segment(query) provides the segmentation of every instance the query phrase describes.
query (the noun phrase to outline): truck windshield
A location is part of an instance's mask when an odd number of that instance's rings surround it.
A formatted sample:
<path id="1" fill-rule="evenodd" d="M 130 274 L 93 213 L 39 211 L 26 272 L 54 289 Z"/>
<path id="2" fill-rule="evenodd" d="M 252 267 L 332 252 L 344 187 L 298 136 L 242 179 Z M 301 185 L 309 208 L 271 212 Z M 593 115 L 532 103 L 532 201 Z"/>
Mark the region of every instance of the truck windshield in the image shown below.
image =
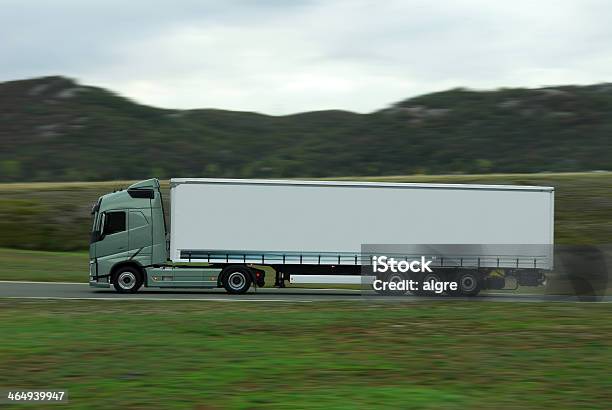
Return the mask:
<path id="1" fill-rule="evenodd" d="M 96 230 L 97 219 L 98 217 L 98 212 L 96 212 L 93 214 L 92 227 L 92 232 Z"/>
<path id="2" fill-rule="evenodd" d="M 92 232 L 96 230 L 96 226 L 100 207 L 102 198 L 99 198 L 96 202 L 92 207 L 91 211 L 92 219 Z"/>

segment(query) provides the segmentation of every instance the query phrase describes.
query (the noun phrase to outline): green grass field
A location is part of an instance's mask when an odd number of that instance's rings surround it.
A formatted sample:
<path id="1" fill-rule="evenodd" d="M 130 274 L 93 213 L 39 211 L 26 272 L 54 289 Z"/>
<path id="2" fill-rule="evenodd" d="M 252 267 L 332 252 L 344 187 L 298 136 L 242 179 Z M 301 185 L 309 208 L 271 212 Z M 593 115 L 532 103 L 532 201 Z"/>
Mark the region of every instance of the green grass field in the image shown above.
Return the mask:
<path id="1" fill-rule="evenodd" d="M 0 280 L 15 280 L 32 281 L 55 282 L 88 282 L 88 267 L 89 260 L 87 252 L 58 252 L 36 251 L 0 248 Z"/>
<path id="2" fill-rule="evenodd" d="M 483 408 L 512 409 L 577 408 L 608 409 L 612 399 L 612 383 L 609 366 L 612 361 L 612 327 L 609 304 L 539 304 L 454 302 L 386 303 L 321 303 L 183 302 L 0 301 L 0 332 L 3 342 L 0 351 L 0 386 L 28 389 L 69 389 L 71 403 L 61 408 L 199 408 L 204 409 L 227 408 L 391 408 L 446 409 Z"/>

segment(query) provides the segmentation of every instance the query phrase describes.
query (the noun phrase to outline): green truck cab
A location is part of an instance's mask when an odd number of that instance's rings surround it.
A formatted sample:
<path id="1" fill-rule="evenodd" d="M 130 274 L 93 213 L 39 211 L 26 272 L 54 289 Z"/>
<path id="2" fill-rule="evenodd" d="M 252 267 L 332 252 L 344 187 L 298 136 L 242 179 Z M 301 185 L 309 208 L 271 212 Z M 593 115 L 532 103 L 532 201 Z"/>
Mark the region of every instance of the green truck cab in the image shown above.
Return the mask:
<path id="1" fill-rule="evenodd" d="M 107 194 L 99 198 L 92 208 L 93 221 L 89 251 L 89 284 L 93 287 L 108 288 L 112 285 L 119 293 L 135 293 L 141 286 L 167 288 L 200 287 L 204 288 L 225 287 L 229 293 L 245 293 L 252 284 L 263 286 L 264 271 L 248 266 L 220 264 L 176 265 L 169 260 L 169 238 L 159 180 L 151 179 L 133 184 L 126 189 Z"/>

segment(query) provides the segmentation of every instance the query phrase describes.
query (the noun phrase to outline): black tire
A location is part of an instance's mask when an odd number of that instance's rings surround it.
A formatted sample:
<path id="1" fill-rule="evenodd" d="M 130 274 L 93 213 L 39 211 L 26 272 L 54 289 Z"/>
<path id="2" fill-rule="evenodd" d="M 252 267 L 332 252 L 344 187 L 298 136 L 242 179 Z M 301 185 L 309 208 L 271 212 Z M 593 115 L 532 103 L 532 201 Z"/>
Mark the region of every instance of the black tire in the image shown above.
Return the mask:
<path id="1" fill-rule="evenodd" d="M 462 295 L 461 289 L 459 287 L 458 283 L 459 283 L 457 278 L 457 289 L 455 290 L 447 290 L 447 294 L 452 297 L 458 297 Z"/>
<path id="2" fill-rule="evenodd" d="M 457 280 L 459 289 L 459 293 L 464 296 L 474 296 L 478 295 L 482 287 L 482 280 L 480 276 L 477 272 L 462 272 L 457 276 Z"/>
<path id="3" fill-rule="evenodd" d="M 450 296 L 452 297 L 456 297 L 461 296 L 461 290 L 459 286 L 459 279 L 461 272 L 455 272 L 448 275 L 449 281 L 457 283 L 457 289 L 455 290 L 448 289 L 446 293 Z"/>
<path id="4" fill-rule="evenodd" d="M 430 272 L 432 273 L 426 273 L 422 276 L 419 285 L 419 289 L 418 293 L 414 293 L 418 295 L 431 296 L 438 296 L 441 295 L 434 292 L 436 291 L 430 290 L 423 290 L 423 286 L 425 282 L 429 282 L 434 279 L 434 282 L 439 282 L 442 280 L 440 275 L 439 274 L 435 272 Z"/>
<path id="5" fill-rule="evenodd" d="M 222 284 L 226 291 L 231 294 L 243 294 L 247 292 L 251 286 L 252 280 L 250 271 L 247 268 L 238 266 L 239 267 L 231 267 L 226 270 L 223 275 Z"/>
<path id="6" fill-rule="evenodd" d="M 113 277 L 113 285 L 115 289 L 118 293 L 136 293 L 140 288 L 143 284 L 144 278 L 142 273 L 139 269 L 129 266 L 119 268 L 114 274 Z"/>

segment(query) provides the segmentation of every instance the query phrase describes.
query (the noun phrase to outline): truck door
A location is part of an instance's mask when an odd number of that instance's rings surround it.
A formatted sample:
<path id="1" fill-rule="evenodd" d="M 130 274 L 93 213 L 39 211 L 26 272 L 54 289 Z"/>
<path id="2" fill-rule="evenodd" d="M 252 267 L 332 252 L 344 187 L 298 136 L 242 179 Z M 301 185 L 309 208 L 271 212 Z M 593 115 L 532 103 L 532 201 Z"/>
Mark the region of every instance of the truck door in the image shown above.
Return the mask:
<path id="1" fill-rule="evenodd" d="M 127 216 L 125 211 L 108 211 L 103 214 L 102 227 L 102 239 L 96 243 L 96 253 L 99 258 L 110 257 L 119 257 L 120 255 L 128 250 Z"/>
<path id="2" fill-rule="evenodd" d="M 149 265 L 151 261 L 152 231 L 152 226 L 150 222 L 150 215 L 147 216 L 142 210 L 130 210 L 129 213 L 128 223 L 129 231 L 129 244 L 128 248 L 131 254 L 136 256 L 133 257 L 144 266 Z"/>

